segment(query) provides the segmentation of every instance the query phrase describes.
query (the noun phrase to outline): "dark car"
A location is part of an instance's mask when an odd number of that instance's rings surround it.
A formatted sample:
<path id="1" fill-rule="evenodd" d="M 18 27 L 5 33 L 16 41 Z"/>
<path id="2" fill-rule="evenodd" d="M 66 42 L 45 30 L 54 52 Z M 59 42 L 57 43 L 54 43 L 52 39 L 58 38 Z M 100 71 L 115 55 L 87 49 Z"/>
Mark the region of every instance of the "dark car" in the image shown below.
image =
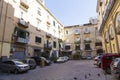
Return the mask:
<path id="1" fill-rule="evenodd" d="M 115 80 L 120 80 L 120 58 L 115 58 L 111 63 L 110 67 L 111 69 L 111 73 L 113 76 Z"/>
<path id="2" fill-rule="evenodd" d="M 110 54 L 112 53 L 108 53 L 103 55 L 102 54 L 101 61 L 101 67 L 105 72 L 106 73 L 111 73 L 110 65 L 113 59 L 116 58 L 120 57 L 120 54 L 114 53 Z"/>
<path id="3" fill-rule="evenodd" d="M 37 65 L 40 65 L 41 59 L 40 57 L 35 56 L 30 58 L 34 59 Z"/>
<path id="4" fill-rule="evenodd" d="M 51 63 L 52 62 L 44 57 L 39 57 L 43 60 L 44 60 L 46 66 L 50 65 Z"/>
<path id="5" fill-rule="evenodd" d="M 19 72 L 27 72 L 29 69 L 29 65 L 22 62 L 18 60 L 9 60 L 2 62 L 0 65 L 0 67 L 1 71 L 6 72 L 10 72 L 8 73 L 13 72 L 15 73 L 15 74 Z"/>
<path id="6" fill-rule="evenodd" d="M 41 57 L 35 56 L 30 58 L 34 59 L 37 65 L 50 65 L 51 63 L 51 61 L 46 59 L 45 57 Z"/>
<path id="7" fill-rule="evenodd" d="M 30 68 L 31 69 L 35 69 L 37 65 L 36 64 L 35 60 L 30 58 L 27 58 L 21 61 L 27 64 L 29 64 Z"/>

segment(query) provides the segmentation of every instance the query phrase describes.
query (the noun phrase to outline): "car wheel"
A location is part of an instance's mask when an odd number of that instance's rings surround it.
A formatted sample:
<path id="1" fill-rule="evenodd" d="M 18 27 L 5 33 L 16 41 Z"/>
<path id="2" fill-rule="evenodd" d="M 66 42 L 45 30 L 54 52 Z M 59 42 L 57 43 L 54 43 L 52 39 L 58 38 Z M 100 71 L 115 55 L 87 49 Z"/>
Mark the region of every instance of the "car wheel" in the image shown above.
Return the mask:
<path id="1" fill-rule="evenodd" d="M 16 68 L 14 71 L 15 74 L 18 74 L 18 70 Z"/>
<path id="2" fill-rule="evenodd" d="M 101 68 L 101 62 L 98 67 Z"/>
<path id="3" fill-rule="evenodd" d="M 104 71 L 108 74 L 111 74 L 111 70 L 108 66 L 107 69 Z"/>

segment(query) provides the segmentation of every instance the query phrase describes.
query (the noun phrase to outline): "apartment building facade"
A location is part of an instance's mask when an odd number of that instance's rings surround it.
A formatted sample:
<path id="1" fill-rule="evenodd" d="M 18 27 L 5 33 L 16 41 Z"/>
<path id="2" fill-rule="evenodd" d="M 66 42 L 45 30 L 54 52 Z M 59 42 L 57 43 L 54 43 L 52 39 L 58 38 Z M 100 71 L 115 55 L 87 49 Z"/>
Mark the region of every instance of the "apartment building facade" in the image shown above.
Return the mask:
<path id="1" fill-rule="evenodd" d="M 118 0 L 98 0 L 97 2 L 97 6 L 96 10 L 98 15 L 99 25 L 100 25 L 99 28 L 100 33 L 102 38 L 103 48 L 106 53 L 119 53 L 120 51 L 120 26 L 119 28 L 120 24 L 120 1 Z"/>
<path id="2" fill-rule="evenodd" d="M 95 56 L 97 54 L 102 53 L 101 50 L 102 50 L 102 46 L 101 41 L 99 35 L 97 21 L 96 19 L 90 19 L 90 23 L 85 24 L 81 25 L 76 25 L 68 26 L 64 27 L 65 30 L 64 35 L 65 39 L 64 37 L 64 52 L 66 52 L 68 54 L 73 54 L 77 52 L 81 54 L 83 56 Z"/>
<path id="3" fill-rule="evenodd" d="M 48 56 L 49 57 L 53 55 L 57 57 L 60 49 L 60 44 L 62 40 L 64 37 L 64 28 L 62 24 L 55 18 L 45 6 L 43 1 L 39 0 L 0 0 L 0 55 L 1 59 L 8 58 L 21 58 L 33 56 L 40 56 L 41 54 L 41 52 L 45 52 Z"/>

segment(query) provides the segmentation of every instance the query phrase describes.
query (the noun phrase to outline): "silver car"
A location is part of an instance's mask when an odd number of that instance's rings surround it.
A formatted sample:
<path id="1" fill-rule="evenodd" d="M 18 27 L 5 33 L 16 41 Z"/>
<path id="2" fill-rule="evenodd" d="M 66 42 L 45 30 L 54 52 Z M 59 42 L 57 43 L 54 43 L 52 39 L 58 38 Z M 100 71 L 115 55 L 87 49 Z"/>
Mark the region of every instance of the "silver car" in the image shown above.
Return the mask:
<path id="1" fill-rule="evenodd" d="M 112 74 L 115 80 L 120 80 L 120 58 L 115 58 L 112 62 L 110 66 L 111 70 L 111 74 Z"/>
<path id="2" fill-rule="evenodd" d="M 29 65 L 22 62 L 18 60 L 8 60 L 6 61 L 5 61 L 0 64 L 0 68 L 1 70 L 7 72 L 5 71 L 10 72 L 14 72 L 16 74 L 19 72 L 27 72 L 29 69 L 30 68 Z"/>

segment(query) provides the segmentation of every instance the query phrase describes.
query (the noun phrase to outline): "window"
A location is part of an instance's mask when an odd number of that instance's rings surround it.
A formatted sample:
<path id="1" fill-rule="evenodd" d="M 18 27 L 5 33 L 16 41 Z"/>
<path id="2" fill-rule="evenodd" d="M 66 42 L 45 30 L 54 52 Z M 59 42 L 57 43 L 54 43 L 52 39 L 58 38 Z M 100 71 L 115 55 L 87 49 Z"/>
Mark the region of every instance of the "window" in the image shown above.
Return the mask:
<path id="1" fill-rule="evenodd" d="M 39 8 L 38 7 L 37 14 L 41 16 L 41 9 Z"/>
<path id="2" fill-rule="evenodd" d="M 41 21 L 42 20 L 37 19 L 37 27 L 40 27 Z"/>
<path id="3" fill-rule="evenodd" d="M 80 45 L 76 45 L 75 48 L 76 50 L 80 50 Z"/>
<path id="4" fill-rule="evenodd" d="M 91 50 L 90 45 L 91 44 L 85 44 L 85 50 Z"/>
<path id="5" fill-rule="evenodd" d="M 53 26 L 55 26 L 55 21 L 53 21 Z"/>
<path id="6" fill-rule="evenodd" d="M 77 30 L 76 28 L 74 32 L 76 33 L 74 34 L 76 34 L 80 33 L 79 32 L 78 28 Z"/>
<path id="7" fill-rule="evenodd" d="M 70 50 L 70 46 L 68 45 L 66 45 L 65 48 L 65 50 Z"/>
<path id="8" fill-rule="evenodd" d="M 29 32 L 23 30 L 16 27 L 15 27 L 14 31 L 14 35 L 18 36 L 16 37 L 24 38 L 25 39 L 29 37 Z"/>
<path id="9" fill-rule="evenodd" d="M 68 30 L 66 30 L 66 34 L 68 34 Z"/>
<path id="10" fill-rule="evenodd" d="M 90 32 L 88 28 L 85 28 L 85 33 L 89 33 Z"/>
<path id="11" fill-rule="evenodd" d="M 23 18 L 23 12 L 21 12 L 21 18 Z"/>
<path id="12" fill-rule="evenodd" d="M 57 42 L 53 41 L 53 47 L 56 48 L 56 43 Z"/>
<path id="13" fill-rule="evenodd" d="M 41 38 L 36 36 L 35 38 L 35 42 L 40 43 L 41 43 Z"/>

